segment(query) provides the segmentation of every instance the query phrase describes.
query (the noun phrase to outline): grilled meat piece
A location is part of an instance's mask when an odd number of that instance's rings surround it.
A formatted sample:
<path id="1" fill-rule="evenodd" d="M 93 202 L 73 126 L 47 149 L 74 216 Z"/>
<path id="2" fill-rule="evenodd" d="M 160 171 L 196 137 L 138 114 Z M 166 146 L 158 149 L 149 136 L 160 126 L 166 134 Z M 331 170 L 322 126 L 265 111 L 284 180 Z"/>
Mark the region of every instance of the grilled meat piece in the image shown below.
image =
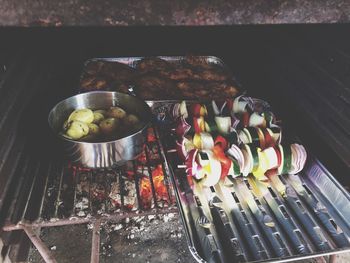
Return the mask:
<path id="1" fill-rule="evenodd" d="M 82 90 L 88 91 L 99 90 L 107 90 L 108 88 L 108 80 L 104 78 L 88 75 L 84 77 L 83 77 L 80 82 L 80 87 L 81 85 Z"/>
<path id="2" fill-rule="evenodd" d="M 116 81 L 125 81 L 129 82 L 130 81 L 134 78 L 136 74 L 136 70 L 124 64 L 115 62 L 109 62 L 104 64 L 100 72 L 103 76 L 108 76 L 111 80 Z"/>
<path id="3" fill-rule="evenodd" d="M 238 90 L 232 83 L 232 75 L 224 69 L 217 65 L 209 64 L 205 58 L 193 56 L 189 56 L 181 63 L 174 63 L 155 57 L 148 57 L 140 60 L 136 65 L 136 70 L 124 64 L 116 62 L 96 61 L 90 62 L 86 67 L 84 76 L 81 81 L 81 89 L 85 91 L 98 90 L 108 90 L 129 93 L 129 87 L 134 85 L 134 90 L 136 94 L 143 99 L 149 100 L 160 99 L 198 99 L 199 97 L 203 99 L 214 99 L 222 96 L 227 97 L 231 97 L 237 94 Z"/>
<path id="4" fill-rule="evenodd" d="M 202 57 L 198 56 L 193 56 L 189 55 L 188 57 L 187 55 L 184 61 L 184 64 L 191 67 L 196 68 L 207 69 L 211 69 L 212 67 L 212 65 L 208 63 L 206 59 Z"/>
<path id="5" fill-rule="evenodd" d="M 139 96 L 144 99 L 159 99 L 176 98 L 177 96 L 175 88 L 173 81 L 170 80 L 162 77 L 156 74 L 149 74 L 141 76 L 136 82 L 135 85 L 135 93 Z"/>
<path id="6" fill-rule="evenodd" d="M 82 78 L 80 82 L 80 86 L 84 91 L 103 90 L 116 91 L 125 93 L 129 93 L 129 88 L 130 88 L 129 84 L 132 85 L 132 82 L 120 81 L 116 81 L 112 80 L 108 77 L 91 76 L 87 76 L 87 77 Z"/>
<path id="7" fill-rule="evenodd" d="M 132 68 L 125 64 L 117 62 L 99 61 L 91 61 L 91 62 L 87 64 L 85 68 L 85 72 L 89 75 L 98 76 L 96 75 L 105 76 L 109 76 L 113 79 L 120 80 L 126 79 L 130 79 L 135 72 L 135 69 Z"/>
<path id="8" fill-rule="evenodd" d="M 179 89 L 179 93 L 186 99 L 195 99 L 197 98 L 208 99 L 220 98 L 224 97 L 231 98 L 238 93 L 237 89 L 233 84 L 225 82 L 209 82 L 187 81 L 182 81 L 177 83 L 177 88 Z"/>
<path id="9" fill-rule="evenodd" d="M 82 78 L 80 83 L 81 89 L 86 91 L 95 90 L 114 90 L 126 93 L 128 92 L 129 85 L 134 84 L 132 82 L 136 75 L 136 70 L 124 64 L 116 62 L 97 61 L 93 61 L 87 64 L 85 69 L 85 73 Z"/>
<path id="10" fill-rule="evenodd" d="M 160 72 L 165 71 L 172 70 L 174 66 L 171 63 L 160 58 L 154 57 L 147 57 L 142 59 L 137 63 L 136 68 L 137 69 L 141 72 L 143 73 L 148 72 L 153 72 L 157 71 Z"/>
<path id="11" fill-rule="evenodd" d="M 195 75 L 194 73 L 193 78 L 194 80 L 209 81 L 226 81 L 232 79 L 232 76 L 227 72 L 221 69 L 217 68 L 209 68 L 207 69 L 197 69 Z"/>
<path id="12" fill-rule="evenodd" d="M 132 83 L 128 82 L 128 83 L 124 82 L 116 81 L 112 83 L 109 86 L 109 90 L 111 91 L 115 91 L 128 94 L 129 92 L 129 87 L 130 89 L 129 83 L 132 84 Z"/>
<path id="13" fill-rule="evenodd" d="M 194 78 L 194 74 L 193 70 L 189 68 L 181 67 L 182 68 L 177 68 L 170 72 L 170 73 L 168 77 L 173 80 L 181 80 L 192 79 Z"/>

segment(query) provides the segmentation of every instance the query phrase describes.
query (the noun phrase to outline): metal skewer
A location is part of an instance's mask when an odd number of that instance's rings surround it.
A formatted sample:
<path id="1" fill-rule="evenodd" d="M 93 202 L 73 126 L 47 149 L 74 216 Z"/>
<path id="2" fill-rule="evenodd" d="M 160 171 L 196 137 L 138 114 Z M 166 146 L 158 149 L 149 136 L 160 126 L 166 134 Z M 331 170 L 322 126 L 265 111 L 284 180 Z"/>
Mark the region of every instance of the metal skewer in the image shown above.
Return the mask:
<path id="1" fill-rule="evenodd" d="M 284 257 L 289 255 L 287 248 L 286 250 L 286 245 L 280 242 L 275 233 L 278 233 L 275 224 L 270 215 L 269 216 L 262 207 L 257 205 L 251 193 L 245 184 L 242 178 L 233 179 L 230 175 L 228 178 L 230 179 L 237 193 L 241 194 L 241 199 L 244 200 L 247 205 L 251 211 L 256 220 L 257 224 L 259 225 L 266 237 L 274 254 L 274 256 L 279 257 Z"/>
<path id="2" fill-rule="evenodd" d="M 248 179 L 249 184 L 252 186 L 252 192 L 257 198 L 265 200 L 268 205 L 273 212 L 274 215 L 281 226 L 287 234 L 289 240 L 292 245 L 294 252 L 298 254 L 303 254 L 310 253 L 310 249 L 300 237 L 297 233 L 300 233 L 300 231 L 290 217 L 282 212 L 281 209 L 283 209 L 283 204 L 276 199 L 271 196 L 267 187 L 261 182 L 252 176 L 249 176 Z"/>
<path id="3" fill-rule="evenodd" d="M 292 188 L 289 185 L 285 186 L 280 180 L 277 174 L 269 176 L 270 180 L 272 186 L 276 188 L 276 185 L 282 185 L 286 189 L 282 192 L 278 191 L 282 197 L 291 209 L 294 214 L 304 227 L 306 232 L 309 236 L 316 248 L 320 251 L 326 251 L 331 249 L 327 241 L 322 234 L 320 229 L 312 219 L 310 216 L 302 206 L 302 205 L 298 199 L 296 194 Z"/>
<path id="4" fill-rule="evenodd" d="M 319 222 L 324 228 L 328 234 L 332 239 L 337 247 L 343 248 L 345 247 L 349 247 L 350 243 L 348 239 L 342 230 L 337 226 L 335 227 L 332 223 L 332 218 L 328 212 L 325 206 L 324 206 L 311 194 L 309 194 L 303 186 L 303 184 L 298 175 L 289 175 L 282 178 L 288 181 L 292 186 L 298 195 L 309 207 L 311 211 L 312 211 L 316 218 L 318 218 Z"/>

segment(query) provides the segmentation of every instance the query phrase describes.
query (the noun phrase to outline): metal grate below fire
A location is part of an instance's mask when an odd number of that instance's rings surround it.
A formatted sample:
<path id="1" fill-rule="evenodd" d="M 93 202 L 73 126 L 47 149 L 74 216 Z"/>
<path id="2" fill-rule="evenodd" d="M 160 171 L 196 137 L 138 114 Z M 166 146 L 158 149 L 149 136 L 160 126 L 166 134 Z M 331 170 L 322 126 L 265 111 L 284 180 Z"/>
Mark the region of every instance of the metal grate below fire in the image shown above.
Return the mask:
<path id="1" fill-rule="evenodd" d="M 164 156 L 155 128 L 150 126 L 143 152 L 136 160 L 127 162 L 122 166 L 103 169 L 91 169 L 77 166 L 67 163 L 57 167 L 51 167 L 50 172 L 45 179 L 44 194 L 40 203 L 39 215 L 35 218 L 27 216 L 33 208 L 30 198 L 35 187 L 35 179 L 30 189 L 30 195 L 19 216 L 11 218 L 20 220 L 14 221 L 9 218 L 3 228 L 4 232 L 23 229 L 42 256 L 46 262 L 56 262 L 50 251 L 36 234 L 40 228 L 68 225 L 92 223 L 93 227 L 91 262 L 99 262 L 100 239 L 99 233 L 102 222 L 118 222 L 123 219 L 148 215 L 169 213 L 177 211 L 173 188 L 165 164 Z"/>

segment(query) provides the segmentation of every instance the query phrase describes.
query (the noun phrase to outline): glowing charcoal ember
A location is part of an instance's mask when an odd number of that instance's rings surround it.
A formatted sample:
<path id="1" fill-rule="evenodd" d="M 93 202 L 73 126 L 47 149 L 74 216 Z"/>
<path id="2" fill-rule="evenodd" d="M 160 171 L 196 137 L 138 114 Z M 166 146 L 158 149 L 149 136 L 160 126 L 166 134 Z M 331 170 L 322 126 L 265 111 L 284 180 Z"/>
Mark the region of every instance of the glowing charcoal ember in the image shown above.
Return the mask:
<path id="1" fill-rule="evenodd" d="M 139 182 L 140 196 L 141 205 L 143 209 L 150 209 L 152 206 L 152 197 L 153 199 L 151 183 L 149 177 L 143 176 Z"/>
<path id="2" fill-rule="evenodd" d="M 158 147 L 157 143 L 152 143 L 147 147 L 146 148 L 148 152 L 148 156 L 150 161 L 156 161 L 160 160 L 160 156 L 159 154 Z"/>
<path id="3" fill-rule="evenodd" d="M 156 193 L 157 201 L 160 200 L 165 201 L 169 201 L 168 198 L 168 193 L 166 185 L 164 183 L 164 177 L 163 168 L 161 164 L 159 164 L 156 168 L 156 169 L 152 171 L 152 177 L 154 186 Z"/>
<path id="4" fill-rule="evenodd" d="M 147 134 L 147 142 L 156 142 L 157 140 L 156 135 L 154 133 L 154 129 L 150 127 L 149 129 L 148 127 Z"/>

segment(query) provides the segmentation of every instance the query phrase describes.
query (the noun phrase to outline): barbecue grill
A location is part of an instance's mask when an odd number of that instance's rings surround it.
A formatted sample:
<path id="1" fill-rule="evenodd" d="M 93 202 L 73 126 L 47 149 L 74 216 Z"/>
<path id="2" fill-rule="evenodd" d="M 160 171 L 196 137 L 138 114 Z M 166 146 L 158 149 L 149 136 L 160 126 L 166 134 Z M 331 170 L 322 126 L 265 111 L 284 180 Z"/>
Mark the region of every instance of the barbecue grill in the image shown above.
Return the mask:
<path id="1" fill-rule="evenodd" d="M 342 186 L 347 187 L 346 175 L 348 171 L 347 126 L 347 80 L 345 72 L 341 75 L 334 69 L 348 64 L 346 49 L 329 42 L 314 50 L 309 48 L 316 41 L 306 34 L 311 32 L 320 40 L 328 29 L 309 29 L 296 33 L 293 28 L 286 27 L 281 30 L 265 28 L 261 29 L 208 28 L 196 29 L 171 29 L 169 33 L 162 29 L 150 29 L 150 39 L 146 40 L 142 52 L 135 43 L 128 46 L 129 42 L 125 40 L 133 33 L 140 33 L 143 29 L 88 31 L 72 30 L 40 33 L 53 38 L 40 44 L 35 40 L 30 41 L 25 49 L 20 52 L 15 47 L 6 46 L 11 52 L 4 56 L 6 71 L 2 77 L 1 96 L 2 125 L 0 137 L 3 142 L 1 149 L 1 195 L 0 199 L 2 235 L 5 245 L 20 244 L 22 254 L 28 244 L 21 233 L 13 230 L 23 229 L 47 261 L 54 261 L 52 254 L 41 241 L 35 230 L 45 227 L 74 224 L 94 223 L 91 260 L 97 263 L 99 251 L 99 228 L 103 222 L 116 222 L 128 217 L 178 211 L 182 214 L 191 252 L 197 260 L 206 260 L 217 253 L 223 253 L 227 259 L 230 254 L 228 246 L 234 247 L 236 261 L 271 260 L 291 261 L 297 258 L 320 256 L 347 251 L 350 247 L 338 243 L 325 229 L 317 215 L 317 209 L 324 210 L 337 235 L 349 236 L 349 196 Z M 152 127 L 156 142 L 146 142 L 144 160 L 137 159 L 123 166 L 99 170 L 93 170 L 75 166 L 63 159 L 46 125 L 47 114 L 51 107 L 61 99 L 77 92 L 77 85 L 85 60 L 92 57 L 136 55 L 183 54 L 194 51 L 198 53 L 213 54 L 223 58 L 248 93 L 268 100 L 285 121 L 287 128 L 299 136 L 315 156 L 301 175 L 301 188 L 296 187 L 291 178 L 284 176 L 280 178 L 295 196 L 293 200 L 280 196 L 273 188 L 269 188 L 270 194 L 262 199 L 250 194 L 251 186 L 247 180 L 237 181 L 231 186 L 232 211 L 225 204 L 208 207 L 202 196 L 195 197 L 180 182 L 185 170 L 174 156 L 172 140 L 165 131 L 156 126 Z M 211 228 L 204 231 L 209 243 L 207 248 L 200 239 L 192 209 L 210 214 L 217 213 L 217 219 L 227 223 L 233 230 L 229 246 L 220 238 L 220 230 Z M 271 232 L 281 254 L 277 253 L 266 233 L 251 209 L 256 209 L 274 219 L 277 223 Z M 161 164 L 168 196 L 165 200 L 158 199 L 152 178 L 152 171 Z M 152 196 L 151 208 L 144 208 L 139 186 L 143 176 L 149 176 Z M 113 31 L 117 36 L 103 48 L 95 50 L 93 42 L 81 49 L 82 44 L 93 34 L 98 38 L 109 36 Z M 285 227 L 279 220 L 290 221 L 294 235 L 308 251 L 303 255 L 293 248 Z M 311 223 L 326 249 L 319 248 L 306 229 L 305 221 Z M 126 184 L 130 184 L 135 191 L 135 203 L 131 206 L 125 205 L 129 189 L 125 190 Z M 113 185 L 120 187 L 116 193 L 118 205 L 112 204 L 108 193 Z M 80 33 L 81 40 L 73 38 L 72 44 L 67 46 L 58 39 Z M 171 44 L 175 37 L 189 38 L 189 46 Z M 325 98 L 332 84 L 338 89 L 330 104 Z M 213 46 L 206 44 L 195 50 L 208 37 L 220 40 Z M 338 59 L 330 63 L 318 57 L 325 49 L 327 56 Z M 164 104 L 149 102 L 156 114 Z M 219 41 L 232 34 L 237 37 L 224 44 Z M 27 32 L 14 32 L 20 40 L 26 37 Z M 262 47 L 253 42 L 257 39 L 264 39 Z M 165 39 L 163 44 L 156 44 L 156 37 Z M 292 115 L 300 111 L 306 113 L 298 118 Z M 315 89 L 314 85 L 322 81 L 329 81 Z M 235 213 L 239 221 L 233 222 L 231 213 Z M 127 177 L 128 171 L 137 175 L 131 179 Z M 338 34 L 333 33 L 334 38 L 341 38 L 341 27 Z M 299 37 L 291 43 L 289 34 Z M 246 236 L 252 237 L 253 245 L 246 240 Z M 52 50 L 57 50 L 57 54 L 52 56 Z M 179 204 L 176 209 L 175 195 Z M 290 49 L 298 55 L 289 54 Z M 39 32 L 32 31 L 33 37 Z M 114 47 L 119 44 L 118 52 Z M 273 38 L 274 44 L 268 44 Z M 276 215 L 276 206 L 280 214 Z M 295 79 L 289 76 L 295 74 Z"/>

